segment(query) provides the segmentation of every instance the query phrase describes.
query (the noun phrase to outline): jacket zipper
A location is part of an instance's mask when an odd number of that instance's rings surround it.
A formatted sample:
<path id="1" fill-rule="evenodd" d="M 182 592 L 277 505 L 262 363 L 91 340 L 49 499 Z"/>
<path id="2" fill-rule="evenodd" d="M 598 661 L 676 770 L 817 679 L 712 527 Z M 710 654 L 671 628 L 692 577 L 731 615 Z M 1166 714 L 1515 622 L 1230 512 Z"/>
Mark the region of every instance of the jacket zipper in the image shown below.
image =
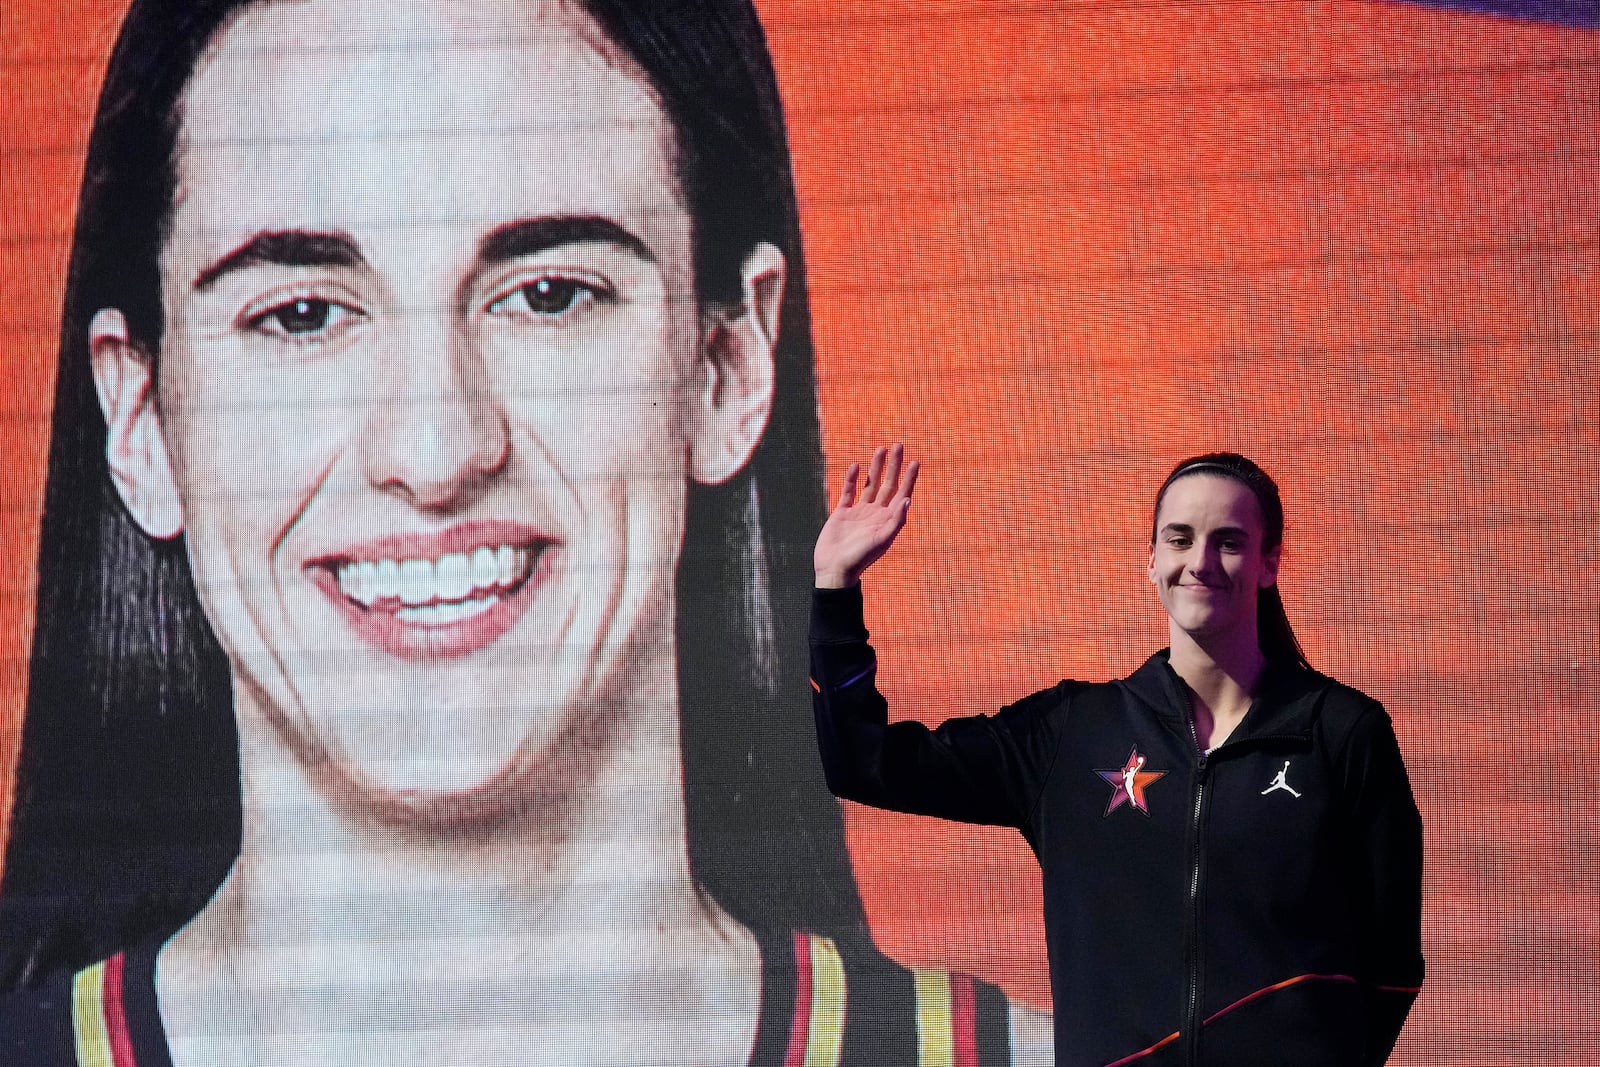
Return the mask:
<path id="1" fill-rule="evenodd" d="M 1202 753 L 1197 764 L 1191 830 L 1190 878 L 1188 891 L 1187 946 L 1188 972 L 1186 978 L 1186 1003 L 1183 1029 L 1187 1045 L 1185 1062 L 1193 1066 L 1199 1062 L 1201 988 L 1203 964 L 1200 931 L 1200 893 L 1202 877 L 1202 825 L 1207 786 L 1208 758 Z"/>
<path id="2" fill-rule="evenodd" d="M 1208 752 L 1200 742 L 1192 708 L 1187 719 L 1197 758 L 1191 828 L 1190 865 L 1186 923 L 1186 957 L 1188 964 L 1183 1032 L 1185 1039 L 1185 1063 L 1192 1067 L 1199 1064 L 1202 952 L 1200 932 L 1200 893 L 1202 873 L 1202 825 L 1207 782 Z"/>

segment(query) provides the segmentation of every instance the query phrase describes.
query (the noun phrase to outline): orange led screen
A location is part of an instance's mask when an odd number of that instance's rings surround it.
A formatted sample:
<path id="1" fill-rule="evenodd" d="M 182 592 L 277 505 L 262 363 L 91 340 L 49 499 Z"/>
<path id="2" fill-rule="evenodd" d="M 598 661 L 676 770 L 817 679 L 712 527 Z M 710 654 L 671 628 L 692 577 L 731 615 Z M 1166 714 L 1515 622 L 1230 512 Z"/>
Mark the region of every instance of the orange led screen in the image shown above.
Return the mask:
<path id="1" fill-rule="evenodd" d="M 1280 589 L 1312 664 L 1380 699 L 1393 717 L 1426 829 L 1423 935 L 1429 976 L 1392 1061 L 1406 1065 L 1580 1064 L 1600 1054 L 1600 594 L 1592 551 L 1600 519 L 1600 33 L 1579 5 L 1260 1 L 1184 3 L 762 0 L 758 6 L 781 90 L 803 242 L 826 492 L 878 443 L 900 440 L 924 465 L 906 534 L 866 581 L 867 614 L 893 716 L 929 721 L 994 708 L 1062 679 L 1124 676 L 1166 641 L 1165 618 L 1144 574 L 1154 490 L 1175 460 L 1214 448 L 1245 452 L 1279 479 L 1288 514 Z M 80 181 L 101 78 L 126 5 L 115 0 L 7 0 L 0 12 L 0 311 L 7 367 L 0 432 L 0 584 L 10 624 L 0 630 L 0 785 L 10 798 L 22 739 L 58 337 Z M 844 842 L 873 939 L 896 962 L 993 981 L 1018 1005 L 1049 1009 L 1037 864 L 1018 835 L 844 805 Z M 573 501 L 610 499 L 604 459 L 639 460 L 622 441 L 657 416 L 618 403 L 574 421 Z M 420 196 L 464 174 L 442 139 L 395 156 Z M 333 666 L 319 675 L 380 692 L 389 683 Z M 262 453 L 255 493 L 279 492 L 277 461 Z M 381 424 L 398 439 L 419 432 L 399 406 Z M 651 478 L 684 481 L 674 459 L 650 459 Z M 814 531 L 821 523 L 820 493 L 793 522 Z M 423 241 L 434 217 L 389 220 Z M 651 603 L 619 578 L 615 604 Z M 808 693 L 784 697 L 806 730 Z M 542 650 L 557 662 L 588 638 Z M 648 1035 L 653 1000 L 630 1023 Z M 802 641 L 803 617 L 775 632 Z"/>

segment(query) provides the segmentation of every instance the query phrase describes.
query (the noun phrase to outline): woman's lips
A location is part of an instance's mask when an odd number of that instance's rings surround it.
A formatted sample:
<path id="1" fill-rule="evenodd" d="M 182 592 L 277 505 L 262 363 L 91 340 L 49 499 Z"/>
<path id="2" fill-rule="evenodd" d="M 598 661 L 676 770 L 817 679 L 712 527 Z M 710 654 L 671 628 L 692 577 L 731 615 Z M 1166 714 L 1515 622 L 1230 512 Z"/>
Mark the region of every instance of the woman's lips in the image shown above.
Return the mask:
<path id="1" fill-rule="evenodd" d="M 384 537 L 313 560 L 305 566 L 314 583 L 326 595 L 360 638 L 382 651 L 406 658 L 466 655 L 492 644 L 518 621 L 550 572 L 556 542 L 517 525 L 480 523 L 457 527 L 440 534 Z"/>

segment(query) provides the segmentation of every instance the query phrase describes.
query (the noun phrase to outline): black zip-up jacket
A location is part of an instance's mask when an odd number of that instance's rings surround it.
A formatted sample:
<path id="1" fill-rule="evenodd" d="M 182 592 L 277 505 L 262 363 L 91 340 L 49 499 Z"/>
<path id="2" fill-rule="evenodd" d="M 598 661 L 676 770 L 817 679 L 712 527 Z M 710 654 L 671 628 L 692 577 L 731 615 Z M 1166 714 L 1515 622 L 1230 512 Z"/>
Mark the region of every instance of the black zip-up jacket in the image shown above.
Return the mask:
<path id="1" fill-rule="evenodd" d="M 990 715 L 950 720 L 934 730 L 909 720 L 888 724 L 857 587 L 815 593 L 811 629 L 814 706 L 822 761 L 830 788 L 839 796 L 882 808 L 1020 829 L 1042 865 L 1057 1063 L 1069 1067 L 1193 1065 L 1197 1067 L 1352 1067 L 1384 1063 L 1424 978 L 1420 939 L 1421 824 L 1389 718 L 1379 703 L 1314 671 L 1269 668 L 1246 718 L 1209 756 L 1196 743 L 1186 688 L 1160 652 L 1124 680 L 1098 684 L 1064 681 Z"/>

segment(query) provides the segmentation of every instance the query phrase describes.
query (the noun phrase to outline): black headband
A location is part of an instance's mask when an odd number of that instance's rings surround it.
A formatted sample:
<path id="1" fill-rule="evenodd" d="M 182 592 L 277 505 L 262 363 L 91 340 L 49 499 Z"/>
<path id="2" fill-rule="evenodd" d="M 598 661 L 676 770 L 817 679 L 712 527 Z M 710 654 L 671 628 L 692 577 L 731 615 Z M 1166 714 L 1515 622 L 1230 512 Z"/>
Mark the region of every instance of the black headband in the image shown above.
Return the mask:
<path id="1" fill-rule="evenodd" d="M 1164 484 L 1163 488 L 1170 485 L 1181 477 L 1193 473 L 1197 473 L 1212 470 L 1220 472 L 1232 478 L 1249 484 L 1245 474 L 1238 470 L 1225 464 L 1211 460 L 1200 460 L 1181 467 L 1171 473 Z"/>

